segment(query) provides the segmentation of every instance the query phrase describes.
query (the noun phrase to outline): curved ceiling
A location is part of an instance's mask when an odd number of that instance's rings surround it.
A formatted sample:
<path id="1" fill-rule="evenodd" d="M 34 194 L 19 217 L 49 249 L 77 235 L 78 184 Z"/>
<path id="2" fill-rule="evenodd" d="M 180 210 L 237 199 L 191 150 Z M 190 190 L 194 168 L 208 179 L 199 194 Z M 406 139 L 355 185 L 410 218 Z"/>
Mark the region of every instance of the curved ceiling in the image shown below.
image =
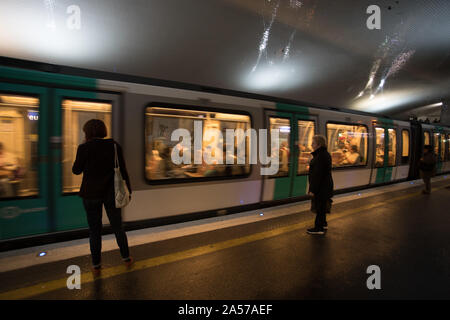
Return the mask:
<path id="1" fill-rule="evenodd" d="M 77 0 L 3 0 L 0 4 L 0 55 L 34 61 L 183 82 L 266 95 L 320 105 L 352 109 L 376 113 L 393 114 L 418 106 L 444 101 L 450 97 L 450 0 L 380 0 L 376 1 L 354 0 L 325 1 L 315 0 L 204 0 L 189 1 L 171 0 L 107 0 L 99 1 Z M 368 21 L 373 23 L 374 12 L 367 13 L 368 7 L 375 4 L 380 10 L 380 29 L 368 29 Z"/>

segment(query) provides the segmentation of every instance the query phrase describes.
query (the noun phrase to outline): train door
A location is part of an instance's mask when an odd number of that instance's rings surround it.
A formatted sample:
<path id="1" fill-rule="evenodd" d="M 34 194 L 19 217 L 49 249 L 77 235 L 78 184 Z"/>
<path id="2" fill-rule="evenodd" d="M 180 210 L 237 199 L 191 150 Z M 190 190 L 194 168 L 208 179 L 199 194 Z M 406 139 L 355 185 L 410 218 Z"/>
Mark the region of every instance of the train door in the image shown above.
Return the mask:
<path id="1" fill-rule="evenodd" d="M 445 165 L 444 172 L 449 172 L 450 170 L 450 133 L 447 133 L 446 138 L 446 160 Z"/>
<path id="2" fill-rule="evenodd" d="M 435 132 L 437 131 L 433 132 L 433 138 L 434 152 L 436 156 L 436 173 L 438 174 L 442 172 L 443 172 L 443 164 L 445 160 L 445 134 L 443 131 Z"/>
<path id="3" fill-rule="evenodd" d="M 309 116 L 296 114 L 291 112 L 279 112 L 267 111 L 266 116 L 267 126 L 268 130 L 279 129 L 279 146 L 278 157 L 271 161 L 278 161 L 278 173 L 265 177 L 263 197 L 264 201 L 285 199 L 305 195 L 307 192 L 309 161 L 311 156 L 311 146 L 312 138 L 315 132 L 315 121 Z"/>
<path id="4" fill-rule="evenodd" d="M 294 171 L 293 168 L 293 135 L 295 134 L 293 131 L 293 114 L 286 112 L 280 112 L 266 111 L 266 128 L 268 128 L 269 139 L 268 144 L 268 149 L 272 157 L 271 161 L 277 162 L 278 170 L 274 175 L 265 176 L 263 200 L 279 200 L 289 198 L 291 195 L 291 189 Z M 269 133 L 275 129 L 279 129 L 279 145 L 278 156 L 272 153 L 277 151 L 275 150 L 271 150 L 271 143 L 273 136 Z"/>
<path id="5" fill-rule="evenodd" d="M 385 183 L 393 180 L 396 175 L 397 149 L 397 129 L 389 125 L 375 125 L 375 137 L 376 139 L 374 157 L 374 167 L 375 173 L 372 177 L 372 183 L 378 184 L 379 183 Z"/>
<path id="6" fill-rule="evenodd" d="M 431 143 L 430 132 L 428 131 L 424 131 L 423 134 L 423 138 L 422 153 L 423 151 L 423 146 L 426 145 L 431 145 Z"/>
<path id="7" fill-rule="evenodd" d="M 445 145 L 444 143 L 445 149 L 445 157 L 444 172 L 446 172 L 450 171 L 450 133 L 447 133 L 445 140 Z"/>
<path id="8" fill-rule="evenodd" d="M 311 152 L 313 151 L 311 147 L 312 139 L 316 132 L 316 120 L 310 116 L 300 115 L 294 115 L 294 153 L 293 179 L 291 197 L 298 197 L 307 194 L 309 163 L 312 158 Z"/>
<path id="9" fill-rule="evenodd" d="M 82 129 L 84 124 L 91 119 L 101 119 L 107 127 L 107 137 L 120 141 L 118 133 L 119 126 L 117 114 L 119 103 L 119 96 L 117 95 L 94 92 L 56 89 L 54 93 L 54 105 L 53 114 L 54 124 L 52 128 L 51 136 L 52 170 L 51 178 L 53 182 L 52 197 L 54 204 L 53 220 L 55 230 L 59 231 L 88 227 L 81 199 L 77 194 L 81 183 L 82 175 L 72 175 L 72 166 L 76 156 L 78 145 L 84 142 L 85 137 Z M 105 215 L 103 215 L 104 223 L 107 222 Z"/>
<path id="10" fill-rule="evenodd" d="M 49 121 L 48 106 L 48 89 L 34 86 L 0 83 L 0 232 L 0 240 L 15 238 L 44 233 L 50 230 L 48 194 L 49 190 L 48 174 L 49 170 L 48 159 L 48 125 Z"/>
<path id="11" fill-rule="evenodd" d="M 411 139 L 410 128 L 400 127 L 399 132 L 400 139 L 398 143 L 399 147 L 399 161 L 397 169 L 396 179 L 407 179 L 411 165 Z"/>

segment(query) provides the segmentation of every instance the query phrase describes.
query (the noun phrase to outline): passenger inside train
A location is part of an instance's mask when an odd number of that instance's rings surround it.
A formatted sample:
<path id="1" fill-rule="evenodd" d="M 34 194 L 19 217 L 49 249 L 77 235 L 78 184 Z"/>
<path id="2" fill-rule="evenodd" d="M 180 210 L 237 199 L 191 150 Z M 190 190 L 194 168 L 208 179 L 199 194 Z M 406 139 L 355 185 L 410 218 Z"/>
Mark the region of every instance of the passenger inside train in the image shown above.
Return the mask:
<path id="1" fill-rule="evenodd" d="M 343 164 L 358 165 L 360 164 L 361 157 L 358 151 L 358 147 L 355 145 L 351 145 L 350 150 L 350 151 L 345 154 L 345 159 L 343 160 Z"/>
<path id="2" fill-rule="evenodd" d="M 367 162 L 367 142 L 368 144 L 367 128 L 364 126 L 336 124 L 329 123 L 327 124 L 328 142 L 328 149 L 331 155 L 333 167 L 352 166 L 365 165 Z"/>
<path id="3" fill-rule="evenodd" d="M 289 169 L 289 158 L 290 152 L 287 141 L 282 141 L 280 146 L 279 153 L 279 159 L 280 163 L 279 170 L 282 174 L 287 174 Z"/>
<path id="4" fill-rule="evenodd" d="M 231 176 L 247 174 L 250 170 L 250 166 L 248 162 L 249 146 L 248 140 L 236 137 L 234 141 L 234 153 L 227 149 L 227 144 L 224 140 L 227 129 L 241 129 L 245 131 L 250 128 L 250 119 L 247 115 L 243 115 L 190 110 L 149 107 L 146 111 L 146 176 L 148 180 L 158 180 L 196 178 L 220 176 Z M 202 147 L 201 154 L 202 164 L 194 164 L 193 139 L 191 143 L 191 150 L 181 150 L 182 146 L 176 141 L 171 141 L 171 135 L 174 130 L 181 128 L 188 130 L 192 140 L 194 137 L 194 121 L 202 120 Z M 191 164 L 182 164 L 178 165 L 172 162 L 171 157 L 173 148 L 177 148 L 180 156 L 185 152 L 191 152 Z M 238 146 L 242 146 L 246 151 L 246 164 L 237 164 L 237 158 Z M 211 156 L 212 163 L 208 164 L 204 158 L 205 154 Z M 215 158 L 219 151 L 222 155 L 222 164 Z M 219 134 L 222 133 L 222 139 Z"/>
<path id="5" fill-rule="evenodd" d="M 1 139 L 0 144 L 0 198 L 23 197 L 35 195 L 38 193 L 37 188 L 37 150 L 39 114 L 38 110 L 39 104 L 39 99 L 34 97 L 4 94 L 0 95 L 0 135 Z"/>
<path id="6" fill-rule="evenodd" d="M 18 175 L 17 177 L 18 169 L 18 162 L 17 157 L 13 154 L 5 150 L 3 143 L 0 142 L 0 197 L 12 197 L 17 195 L 17 191 Z"/>

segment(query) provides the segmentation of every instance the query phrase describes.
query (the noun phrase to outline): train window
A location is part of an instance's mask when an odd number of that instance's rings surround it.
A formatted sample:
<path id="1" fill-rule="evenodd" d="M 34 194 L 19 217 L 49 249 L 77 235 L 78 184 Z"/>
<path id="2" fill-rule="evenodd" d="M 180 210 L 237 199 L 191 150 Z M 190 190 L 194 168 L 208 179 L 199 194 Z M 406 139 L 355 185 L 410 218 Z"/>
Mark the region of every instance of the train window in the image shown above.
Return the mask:
<path id="1" fill-rule="evenodd" d="M 434 148 L 434 152 L 437 158 L 438 156 L 439 158 L 439 133 L 434 133 L 433 136 Z"/>
<path id="2" fill-rule="evenodd" d="M 286 118 L 280 118 L 270 117 L 270 130 L 279 129 L 279 148 L 278 159 L 276 155 L 272 161 L 278 161 L 278 165 L 279 169 L 277 173 L 272 177 L 279 177 L 288 176 L 289 172 L 290 162 L 290 133 L 291 131 L 290 120 Z M 273 155 L 273 149 L 271 153 Z"/>
<path id="3" fill-rule="evenodd" d="M 78 146 L 84 142 L 85 136 L 82 128 L 87 121 L 93 119 L 100 119 L 105 123 L 107 130 L 107 138 L 111 138 L 111 121 L 112 105 L 109 103 L 90 101 L 83 101 L 71 99 L 64 99 L 62 103 L 62 126 L 63 130 L 62 171 L 62 175 L 63 193 L 69 193 L 78 192 L 81 184 L 82 175 L 74 175 L 72 172 L 72 167 L 75 160 Z"/>
<path id="4" fill-rule="evenodd" d="M 154 181 L 160 180 L 236 176 L 250 174 L 249 151 L 249 135 L 239 134 L 232 137 L 232 141 L 227 140 L 227 129 L 233 129 L 235 133 L 240 131 L 244 133 L 251 128 L 250 117 L 247 115 L 217 112 L 155 107 L 147 107 L 145 114 L 145 169 L 146 179 Z M 172 134 L 176 129 L 181 129 L 180 133 L 183 140 L 171 141 Z M 173 161 L 173 154 L 180 158 L 179 164 Z M 184 141 L 185 135 L 190 137 L 191 141 Z M 197 142 L 196 136 L 200 137 L 199 147 Z M 198 154 L 194 154 L 198 146 Z M 185 161 L 186 157 L 191 160 Z M 191 156 L 186 156 L 187 152 Z"/>
<path id="5" fill-rule="evenodd" d="M 402 130 L 402 149 L 401 164 L 407 164 L 409 160 L 409 147 L 410 149 L 409 131 L 407 130 Z"/>
<path id="6" fill-rule="evenodd" d="M 428 131 L 424 131 L 424 145 L 430 145 L 431 141 L 430 140 L 430 133 Z"/>
<path id="7" fill-rule="evenodd" d="M 366 127 L 361 125 L 349 125 L 328 123 L 327 128 L 328 150 L 331 154 L 333 167 L 340 167 L 351 166 L 366 165 L 367 163 L 368 135 Z"/>
<path id="8" fill-rule="evenodd" d="M 315 126 L 314 121 L 308 121 L 298 120 L 298 146 L 299 150 L 298 161 L 298 167 L 297 174 L 303 174 L 308 173 L 309 167 L 309 163 L 312 157 L 311 151 L 313 151 L 311 146 L 313 137 L 315 132 Z"/>
<path id="9" fill-rule="evenodd" d="M 396 130 L 394 129 L 388 129 L 389 140 L 388 145 L 388 166 L 395 166 L 396 164 L 396 155 L 397 147 Z"/>
<path id="10" fill-rule="evenodd" d="M 4 198 L 34 196 L 38 194 L 38 142 L 39 102 L 38 98 L 24 96 L 4 94 L 0 94 L 0 198 Z"/>
<path id="11" fill-rule="evenodd" d="M 445 159 L 446 148 L 445 147 L 445 134 L 440 134 L 440 157 L 441 161 L 444 161 Z"/>
<path id="12" fill-rule="evenodd" d="M 383 167 L 384 165 L 385 144 L 385 129 L 381 128 L 376 128 L 376 154 L 375 167 Z"/>
<path id="13" fill-rule="evenodd" d="M 448 134 L 447 137 L 447 161 L 450 161 L 450 134 Z"/>

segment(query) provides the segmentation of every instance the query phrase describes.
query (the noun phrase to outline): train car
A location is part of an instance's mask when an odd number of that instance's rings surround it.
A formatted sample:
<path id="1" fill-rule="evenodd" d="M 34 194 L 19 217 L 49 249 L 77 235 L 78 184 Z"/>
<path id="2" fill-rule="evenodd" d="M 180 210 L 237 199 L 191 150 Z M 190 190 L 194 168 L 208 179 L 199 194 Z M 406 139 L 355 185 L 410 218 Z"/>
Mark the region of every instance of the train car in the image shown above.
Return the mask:
<path id="1" fill-rule="evenodd" d="M 108 134 L 122 145 L 133 190 L 132 202 L 123 210 L 124 227 L 129 230 L 196 219 L 307 199 L 308 183 L 308 165 L 311 158 L 311 142 L 314 134 L 326 135 L 333 164 L 333 175 L 336 193 L 418 178 L 417 166 L 425 144 L 432 144 L 439 157 L 437 173 L 450 172 L 449 150 L 450 128 L 390 119 L 369 114 L 310 106 L 302 103 L 286 102 L 254 95 L 195 90 L 150 84 L 136 80 L 117 80 L 115 76 L 90 77 L 1 66 L 0 71 L 0 134 L 1 139 L 0 170 L 0 243 L 2 249 L 87 236 L 87 223 L 81 200 L 77 194 L 82 176 L 74 176 L 71 171 L 78 145 L 83 142 L 82 125 L 91 118 L 103 119 L 107 127 Z M 175 129 L 184 129 L 193 139 L 199 133 L 204 152 L 224 154 L 222 163 L 176 164 L 170 159 L 173 151 L 188 153 L 191 159 L 195 159 L 195 148 L 180 149 L 179 140 L 172 141 L 171 136 Z M 250 163 L 249 155 L 254 142 L 260 147 L 261 136 L 257 134 L 248 143 L 252 128 L 257 133 L 279 129 L 279 151 L 272 161 L 276 161 L 278 168 L 276 174 L 262 175 L 260 171 L 268 166 L 260 162 Z M 249 135 L 227 137 L 226 129 L 241 130 Z M 239 150 L 244 150 L 245 163 L 239 163 L 237 155 Z M 267 147 L 269 153 L 271 137 L 269 133 Z M 108 224 L 105 214 L 103 223 Z"/>
<path id="2" fill-rule="evenodd" d="M 422 123 L 415 121 L 411 121 L 412 137 L 413 141 L 413 158 L 411 162 L 409 179 L 419 178 L 419 161 L 423 154 L 423 149 L 424 145 L 431 145 L 436 156 L 437 163 L 436 168 L 436 174 L 442 174 L 450 171 L 450 128 L 436 124 Z"/>

